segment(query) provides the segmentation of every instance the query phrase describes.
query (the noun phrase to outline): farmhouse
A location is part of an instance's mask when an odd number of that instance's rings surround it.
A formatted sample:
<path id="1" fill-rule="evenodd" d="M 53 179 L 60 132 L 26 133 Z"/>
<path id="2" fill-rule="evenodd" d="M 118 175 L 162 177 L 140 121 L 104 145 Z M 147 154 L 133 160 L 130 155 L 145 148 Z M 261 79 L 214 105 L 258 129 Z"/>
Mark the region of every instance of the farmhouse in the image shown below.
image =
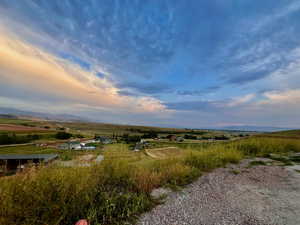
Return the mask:
<path id="1" fill-rule="evenodd" d="M 109 144 L 113 143 L 112 139 L 111 139 L 107 137 L 100 136 L 95 138 L 96 141 L 101 143 L 104 144 Z"/>
<path id="2" fill-rule="evenodd" d="M 169 138 L 169 141 L 173 141 L 182 142 L 184 141 L 184 138 L 180 136 L 172 135 L 171 135 L 167 138 Z"/>
<path id="3" fill-rule="evenodd" d="M 2 154 L 4 155 L 0 155 L 0 173 L 4 173 L 5 174 L 8 172 L 16 172 L 25 168 L 27 164 L 31 163 L 35 164 L 44 163 L 48 163 L 52 161 L 58 157 L 58 155 L 56 154 L 36 154 L 24 155 L 6 154 Z"/>
<path id="4" fill-rule="evenodd" d="M 59 149 L 68 150 L 81 150 L 82 146 L 80 142 L 76 141 L 71 141 L 66 143 L 65 143 L 58 146 Z"/>
<path id="5" fill-rule="evenodd" d="M 87 146 L 83 145 L 82 147 L 81 145 L 81 150 L 94 150 L 97 148 L 94 146 Z"/>
<path id="6" fill-rule="evenodd" d="M 59 145 L 58 148 L 64 150 L 94 150 L 97 148 L 94 146 L 88 146 L 85 144 L 92 143 L 94 142 L 84 142 L 74 141 L 70 141 L 70 142 Z"/>
<path id="7" fill-rule="evenodd" d="M 170 135 L 167 137 L 169 140 L 170 141 L 176 141 L 177 137 L 176 135 Z"/>

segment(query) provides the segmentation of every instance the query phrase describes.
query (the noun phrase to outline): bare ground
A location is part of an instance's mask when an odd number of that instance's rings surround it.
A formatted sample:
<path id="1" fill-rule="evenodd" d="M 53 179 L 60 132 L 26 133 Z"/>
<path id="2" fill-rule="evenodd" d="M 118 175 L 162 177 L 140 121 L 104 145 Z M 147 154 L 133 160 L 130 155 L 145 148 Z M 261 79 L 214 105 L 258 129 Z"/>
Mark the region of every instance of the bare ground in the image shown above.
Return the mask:
<path id="1" fill-rule="evenodd" d="M 49 130 L 42 128 L 36 127 L 32 127 L 20 125 L 8 124 L 0 124 L 0 130 L 3 131 L 49 131 Z"/>
<path id="2" fill-rule="evenodd" d="M 299 166 L 290 167 L 274 166 L 260 166 L 248 167 L 250 160 L 244 160 L 240 165 L 231 165 L 226 168 L 221 168 L 201 177 L 195 182 L 186 187 L 182 191 L 169 194 L 164 204 L 158 206 L 151 211 L 143 215 L 138 222 L 139 225 L 268 225 L 300 225 L 300 170 Z"/>

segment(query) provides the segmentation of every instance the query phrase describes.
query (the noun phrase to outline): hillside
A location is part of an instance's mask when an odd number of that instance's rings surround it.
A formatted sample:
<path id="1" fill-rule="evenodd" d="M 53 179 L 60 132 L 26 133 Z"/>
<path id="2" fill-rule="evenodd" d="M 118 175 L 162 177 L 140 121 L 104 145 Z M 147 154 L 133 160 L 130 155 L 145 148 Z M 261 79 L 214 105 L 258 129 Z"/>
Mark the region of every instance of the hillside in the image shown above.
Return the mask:
<path id="1" fill-rule="evenodd" d="M 297 139 L 299 138 L 300 140 L 300 130 L 287 130 L 285 131 L 281 131 L 277 132 L 269 133 L 262 135 L 263 136 L 271 137 L 286 138 L 293 138 Z"/>

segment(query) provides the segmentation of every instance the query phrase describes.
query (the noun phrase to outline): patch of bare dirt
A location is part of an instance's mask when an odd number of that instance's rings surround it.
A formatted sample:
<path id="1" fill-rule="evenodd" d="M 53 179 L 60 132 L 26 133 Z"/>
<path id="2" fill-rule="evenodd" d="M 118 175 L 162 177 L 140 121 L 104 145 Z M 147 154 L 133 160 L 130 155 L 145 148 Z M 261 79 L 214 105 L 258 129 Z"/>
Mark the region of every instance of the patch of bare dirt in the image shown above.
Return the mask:
<path id="1" fill-rule="evenodd" d="M 46 131 L 47 129 L 40 128 L 36 127 L 24 126 L 20 125 L 6 124 L 0 124 L 0 130 L 5 131 Z"/>
<path id="2" fill-rule="evenodd" d="M 164 148 L 146 149 L 145 151 L 147 155 L 153 158 L 158 159 L 164 159 L 170 157 L 174 157 L 180 155 L 182 152 L 182 150 L 176 147 L 166 147 Z"/>

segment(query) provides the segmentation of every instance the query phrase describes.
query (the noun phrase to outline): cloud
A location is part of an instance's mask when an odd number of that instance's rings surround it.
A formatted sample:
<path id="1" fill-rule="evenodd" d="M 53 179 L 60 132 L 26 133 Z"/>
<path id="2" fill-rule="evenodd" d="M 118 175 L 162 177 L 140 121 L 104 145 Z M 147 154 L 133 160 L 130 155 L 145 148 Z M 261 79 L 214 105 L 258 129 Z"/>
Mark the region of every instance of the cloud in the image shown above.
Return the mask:
<path id="1" fill-rule="evenodd" d="M 300 89 L 291 89 L 293 90 L 279 91 L 273 91 L 264 93 L 266 100 L 261 101 L 260 104 L 265 105 L 288 105 L 298 107 L 300 110 Z"/>
<path id="2" fill-rule="evenodd" d="M 26 93 L 30 95 L 21 97 L 25 98 L 29 98 L 41 95 L 44 96 L 43 101 L 51 103 L 51 98 L 55 97 L 67 103 L 77 104 L 82 103 L 94 107 L 99 107 L 124 110 L 141 113 L 146 112 L 155 112 L 164 110 L 164 107 L 159 100 L 152 98 L 144 98 L 120 96 L 116 87 L 107 79 L 98 77 L 90 71 L 86 70 L 75 64 L 71 63 L 67 60 L 59 58 L 42 50 L 37 47 L 9 35 L 8 31 L 2 28 L 0 35 L 0 71 L 1 87 L 9 86 L 18 92 L 19 87 Z M 14 96 L 7 96 L 7 93 L 0 90 L 1 96 L 12 97 Z"/>
<path id="3" fill-rule="evenodd" d="M 199 96 L 204 95 L 206 94 L 215 92 L 221 88 L 220 86 L 210 86 L 212 87 L 205 88 L 202 90 L 180 90 L 176 92 L 177 95 L 190 96 Z"/>
<path id="4" fill-rule="evenodd" d="M 168 84 L 160 82 L 152 83 L 131 82 L 126 82 L 118 85 L 117 86 L 122 89 L 132 89 L 137 92 L 143 94 L 159 94 L 164 93 L 171 92 L 171 88 L 172 89 Z"/>
<path id="5" fill-rule="evenodd" d="M 73 2 L 61 0 L 20 1 L 16 0 L 1 0 L 0 8 L 0 103 L 5 105 L 68 112 L 100 118 L 107 121 L 140 123 L 144 120 L 153 123 L 188 126 L 198 126 L 217 123 L 233 123 L 274 125 L 278 123 L 295 124 L 299 110 L 296 90 L 300 89 L 300 50 L 300 32 L 299 15 L 300 5 L 297 0 L 284 0 L 280 1 L 268 0 L 256 2 L 245 0 L 238 4 L 232 4 L 225 1 L 184 1 L 162 0 L 157 3 L 150 1 L 94 1 L 90 0 Z"/>
<path id="6" fill-rule="evenodd" d="M 299 38 L 300 36 L 298 18 L 296 14 L 300 9 L 300 5 L 298 1 L 289 1 L 275 2 L 272 6 L 266 1 L 267 6 L 265 8 L 261 7 L 263 13 L 258 11 L 250 17 L 245 17 L 248 19 L 241 19 L 239 24 L 232 33 L 231 41 L 226 44 L 218 56 L 224 59 L 218 65 L 220 69 L 221 78 L 230 83 L 237 85 L 246 85 L 259 80 L 269 78 L 273 72 L 283 68 L 290 63 L 289 53 L 299 46 Z M 266 14 L 264 10 L 270 11 Z"/>
<path id="7" fill-rule="evenodd" d="M 248 94 L 244 96 L 240 97 L 237 97 L 231 100 L 227 105 L 227 106 L 232 107 L 238 106 L 244 104 L 248 103 L 254 98 L 255 98 L 256 95 L 252 93 L 253 94 Z"/>
<path id="8" fill-rule="evenodd" d="M 210 100 L 201 100 L 197 101 L 187 101 L 175 102 L 171 102 L 165 103 L 165 104 L 168 109 L 182 111 L 198 111 L 205 112 L 218 113 L 225 107 L 228 102 L 228 100 L 209 101 Z"/>
<path id="9" fill-rule="evenodd" d="M 195 101 L 175 102 L 165 103 L 166 106 L 170 109 L 176 110 L 191 111 L 199 111 L 210 112 L 219 113 L 222 111 L 228 111 L 233 109 L 233 107 L 236 111 L 237 107 L 239 107 L 245 105 L 255 98 L 256 94 L 247 94 L 247 95 L 230 99 L 216 100 L 205 100 Z"/>

